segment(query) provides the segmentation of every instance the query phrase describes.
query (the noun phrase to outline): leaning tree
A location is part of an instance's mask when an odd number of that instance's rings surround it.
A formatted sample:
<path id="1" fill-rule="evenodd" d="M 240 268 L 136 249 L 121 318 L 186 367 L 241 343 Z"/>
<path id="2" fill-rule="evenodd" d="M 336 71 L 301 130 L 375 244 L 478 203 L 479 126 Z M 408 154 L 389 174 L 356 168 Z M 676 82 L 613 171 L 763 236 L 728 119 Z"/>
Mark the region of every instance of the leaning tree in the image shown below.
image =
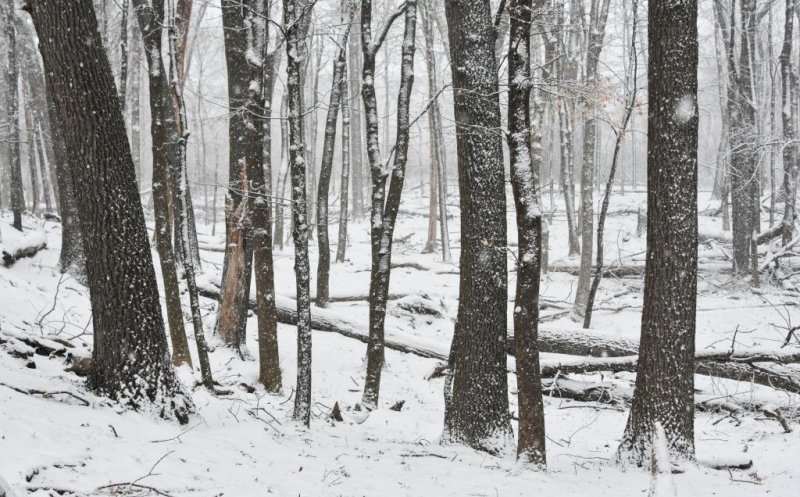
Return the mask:
<path id="1" fill-rule="evenodd" d="M 77 202 L 87 260 L 87 272 L 93 316 L 94 344 L 89 386 L 99 393 L 124 402 L 136 408 L 153 404 L 163 417 L 186 422 L 193 407 L 191 399 L 184 391 L 171 365 L 147 232 L 124 122 L 108 57 L 104 50 L 91 0 L 31 0 L 26 4 L 37 30 L 47 81 L 62 127 L 73 180 L 78 192 Z"/>

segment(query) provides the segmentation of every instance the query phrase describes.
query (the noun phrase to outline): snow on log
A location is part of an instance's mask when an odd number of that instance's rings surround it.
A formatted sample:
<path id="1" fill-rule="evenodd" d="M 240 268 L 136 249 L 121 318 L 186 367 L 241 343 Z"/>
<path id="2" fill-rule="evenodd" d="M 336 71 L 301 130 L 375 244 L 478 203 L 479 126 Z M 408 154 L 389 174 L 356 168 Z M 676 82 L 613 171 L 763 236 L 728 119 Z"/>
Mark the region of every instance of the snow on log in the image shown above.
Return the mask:
<path id="1" fill-rule="evenodd" d="M 651 483 L 649 488 L 648 497 L 674 497 L 677 495 L 672 475 L 672 466 L 670 462 L 667 439 L 664 429 L 660 422 L 656 422 L 654 426 L 653 440 L 651 462 Z"/>
<path id="2" fill-rule="evenodd" d="M 46 236 L 43 232 L 33 231 L 29 231 L 22 233 L 12 230 L 8 230 L 0 243 L 0 252 L 2 253 L 3 263 L 4 267 L 10 267 L 19 259 L 28 257 L 32 257 L 47 246 L 46 241 Z"/>

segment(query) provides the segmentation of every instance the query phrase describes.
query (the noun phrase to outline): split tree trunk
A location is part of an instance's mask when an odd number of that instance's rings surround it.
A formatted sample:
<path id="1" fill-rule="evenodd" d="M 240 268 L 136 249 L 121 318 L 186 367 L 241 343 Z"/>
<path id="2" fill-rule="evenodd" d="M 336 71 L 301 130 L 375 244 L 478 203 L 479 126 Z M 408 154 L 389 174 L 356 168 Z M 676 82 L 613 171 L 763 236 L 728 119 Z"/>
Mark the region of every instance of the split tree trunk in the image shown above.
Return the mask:
<path id="1" fill-rule="evenodd" d="M 152 184 L 155 218 L 156 246 L 159 256 L 164 287 L 170 336 L 173 348 L 173 361 L 175 365 L 192 364 L 185 331 L 176 266 L 176 261 L 169 228 L 169 200 L 171 163 L 179 159 L 177 152 L 178 141 L 175 131 L 175 117 L 170 106 L 166 75 L 161 56 L 162 36 L 162 27 L 164 19 L 163 3 L 158 1 L 151 6 L 147 0 L 133 0 L 133 4 L 142 34 L 148 68 L 150 101 L 153 166 L 153 180 Z"/>

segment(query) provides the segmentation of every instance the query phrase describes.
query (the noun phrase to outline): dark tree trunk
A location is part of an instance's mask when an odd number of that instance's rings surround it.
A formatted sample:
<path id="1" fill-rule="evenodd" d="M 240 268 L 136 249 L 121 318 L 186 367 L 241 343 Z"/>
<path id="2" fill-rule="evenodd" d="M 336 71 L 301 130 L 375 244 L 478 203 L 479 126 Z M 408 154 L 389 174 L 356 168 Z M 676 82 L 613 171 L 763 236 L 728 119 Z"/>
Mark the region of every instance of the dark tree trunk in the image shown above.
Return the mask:
<path id="1" fill-rule="evenodd" d="M 247 59 L 247 32 L 244 25 L 244 9 L 240 0 L 222 0 L 222 11 L 225 55 L 227 64 L 229 108 L 229 153 L 228 190 L 226 198 L 226 249 L 223 267 L 223 286 L 216 331 L 226 345 L 238 349 L 243 355 L 247 316 L 246 301 L 250 292 L 253 253 L 250 216 L 251 204 L 249 181 L 240 181 L 249 177 L 248 158 L 248 131 L 245 117 L 249 98 L 250 70 Z"/>
<path id="2" fill-rule="evenodd" d="M 13 225 L 17 230 L 22 231 L 22 214 L 25 209 L 25 203 L 23 190 L 21 157 L 20 152 L 18 76 L 15 19 L 15 7 L 13 2 L 3 2 L 5 28 L 7 48 L 7 68 L 6 72 L 7 98 L 6 114 L 9 120 L 8 145 L 11 174 L 10 196 L 13 215 Z"/>
<path id="3" fill-rule="evenodd" d="M 62 122 L 67 152 L 70 159 L 72 178 L 82 194 L 77 197 L 86 251 L 92 262 L 87 267 L 93 317 L 94 345 L 89 384 L 97 392 L 125 402 L 135 408 L 154 403 L 161 416 L 186 422 L 193 407 L 190 397 L 184 392 L 170 364 L 151 253 L 122 114 L 119 105 L 110 64 L 102 45 L 91 0 L 35 0 L 26 3 L 39 36 L 48 85 L 53 93 L 57 113 Z M 97 137 L 88 142 L 86 136 Z"/>
<path id="4" fill-rule="evenodd" d="M 329 193 L 335 149 L 336 128 L 341 98 L 341 88 L 346 66 L 346 46 L 350 27 L 353 22 L 348 22 L 340 41 L 338 54 L 334 62 L 332 81 L 326 120 L 322 159 L 319 172 L 319 181 L 317 195 L 317 228 L 318 246 L 317 289 L 316 304 L 320 307 L 327 307 L 329 300 L 330 256 L 330 249 L 328 229 L 329 218 L 328 213 Z M 351 6 L 348 15 L 348 21 L 352 21 L 353 11 Z"/>
<path id="5" fill-rule="evenodd" d="M 179 160 L 172 163 L 172 177 L 178 178 L 178 184 L 174 194 L 177 224 L 181 228 L 176 237 L 176 241 L 179 245 L 189 297 L 191 315 L 201 372 L 202 383 L 209 390 L 214 390 L 214 382 L 211 371 L 207 345 L 205 337 L 196 279 L 196 270 L 195 261 L 192 255 L 191 231 L 188 218 L 191 211 L 188 176 L 186 172 L 187 160 L 186 156 L 187 120 L 179 70 L 179 62 L 176 56 L 177 32 L 174 6 L 171 0 L 169 4 L 170 17 L 168 27 L 168 51 L 170 55 L 169 74 L 170 87 L 177 128 L 182 131 L 178 143 Z"/>
<path id="6" fill-rule="evenodd" d="M 791 55 L 792 49 L 793 27 L 795 0 L 786 0 L 785 9 L 784 40 L 779 58 L 781 75 L 781 99 L 782 103 L 783 151 L 784 179 L 783 181 L 784 211 L 782 222 L 783 233 L 782 238 L 784 245 L 789 243 L 793 237 L 793 230 L 796 217 L 796 203 L 798 172 L 798 162 L 797 145 L 793 143 L 794 137 L 794 119 L 792 103 L 796 97 L 793 93 L 794 86 L 791 81 L 793 77 Z"/>
<path id="7" fill-rule="evenodd" d="M 488 0 L 453 0 L 445 3 L 453 79 L 461 210 L 461 244 L 459 301 L 458 314 L 450 356 L 451 378 L 446 382 L 444 442 L 465 443 L 477 449 L 492 452 L 503 452 L 510 446 L 512 434 L 509 420 L 506 363 L 507 296 L 506 213 L 500 111 L 498 93 L 499 85 L 493 48 L 495 37 Z"/>
<path id="8" fill-rule="evenodd" d="M 159 256 L 165 293 L 169 329 L 173 350 L 173 364 L 178 365 L 192 363 L 185 331 L 176 266 L 175 254 L 172 247 L 168 219 L 170 210 L 168 196 L 170 189 L 170 170 L 174 170 L 170 163 L 178 159 L 176 155 L 178 143 L 175 128 L 174 115 L 170 106 L 165 69 L 161 57 L 161 49 L 162 27 L 164 18 L 163 3 L 156 1 L 151 8 L 146 0 L 133 0 L 133 4 L 142 34 L 148 68 L 150 97 L 153 173 L 152 185 L 155 216 L 156 246 Z"/>
<path id="9" fill-rule="evenodd" d="M 311 406 L 311 384 L 312 338 L 311 333 L 309 259 L 308 254 L 308 223 L 306 193 L 306 166 L 304 140 L 302 67 L 307 56 L 306 37 L 312 5 L 305 0 L 284 0 L 284 24 L 286 28 L 287 72 L 287 84 L 289 123 L 289 167 L 291 171 L 292 189 L 292 199 L 293 237 L 295 249 L 295 271 L 298 319 L 297 324 L 297 382 L 293 418 L 306 426 L 310 426 Z"/>
<path id="10" fill-rule="evenodd" d="M 698 133 L 697 88 L 698 47 L 697 34 L 697 4 L 695 0 L 678 2 L 656 2 L 648 5 L 649 47 L 648 78 L 649 82 L 647 255 L 640 349 L 635 392 L 630 414 L 618 455 L 621 461 L 643 466 L 650 458 L 654 423 L 659 422 L 664 426 L 673 460 L 694 460 L 694 363 L 697 271 L 697 155 Z"/>
<path id="11" fill-rule="evenodd" d="M 372 261 L 370 283 L 369 314 L 369 337 L 367 349 L 367 370 L 362 403 L 370 409 L 378 406 L 381 376 L 384 360 L 384 326 L 390 278 L 393 235 L 400 204 L 407 160 L 409 137 L 409 105 L 414 76 L 413 71 L 417 0 L 406 0 L 404 5 L 405 23 L 401 64 L 401 83 L 398 97 L 397 120 L 397 137 L 393 150 L 394 158 L 388 197 L 385 193 L 388 176 L 380 152 L 376 97 L 374 83 L 375 57 L 391 25 L 404 11 L 399 10 L 392 14 L 384 25 L 382 30 L 373 37 L 371 26 L 372 10 L 372 0 L 362 0 L 361 13 L 363 70 L 362 75 L 362 93 L 366 119 L 367 145 L 372 181 L 371 246 Z"/>
<path id="12" fill-rule="evenodd" d="M 755 0 L 741 0 L 740 54 L 738 64 L 734 62 L 735 55 L 732 42 L 728 42 L 728 113 L 730 117 L 731 169 L 731 197 L 734 269 L 738 274 L 745 275 L 751 270 L 751 258 L 755 258 L 758 254 L 752 254 L 752 239 L 758 228 L 756 221 L 760 206 L 759 197 L 760 193 L 758 171 L 758 137 L 751 79 L 751 54 L 754 55 L 755 7 Z M 728 35 L 731 41 L 737 29 L 733 22 L 728 24 Z M 735 8 L 731 8 L 731 15 L 733 20 Z"/>
<path id="13" fill-rule="evenodd" d="M 119 83 L 118 91 L 120 106 L 124 116 L 126 108 L 127 96 L 128 62 L 128 0 L 121 0 L 120 5 L 121 10 L 120 31 L 120 42 L 119 46 L 120 52 L 120 60 Z"/>
<path id="14" fill-rule="evenodd" d="M 508 139 L 511 173 L 511 181 L 514 193 L 518 234 L 517 279 L 514 318 L 515 355 L 516 359 L 519 414 L 517 457 L 527 463 L 542 467 L 546 466 L 545 431 L 538 344 L 539 294 L 541 263 L 541 235 L 542 215 L 536 187 L 535 173 L 541 160 L 538 150 L 532 149 L 530 107 L 532 82 L 530 59 L 532 4 L 531 0 L 520 0 L 509 7 L 510 31 L 508 58 L 508 82 L 509 86 L 508 115 Z M 537 12 L 540 3 L 544 0 L 537 0 Z"/>

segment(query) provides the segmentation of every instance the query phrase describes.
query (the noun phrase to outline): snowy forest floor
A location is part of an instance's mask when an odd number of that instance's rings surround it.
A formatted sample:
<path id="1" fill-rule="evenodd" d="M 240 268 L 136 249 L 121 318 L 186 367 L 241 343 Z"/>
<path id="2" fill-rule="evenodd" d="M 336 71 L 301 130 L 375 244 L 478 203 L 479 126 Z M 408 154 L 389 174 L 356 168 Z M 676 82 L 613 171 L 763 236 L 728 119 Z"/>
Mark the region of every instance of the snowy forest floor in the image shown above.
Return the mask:
<path id="1" fill-rule="evenodd" d="M 211 356 L 214 378 L 234 393 L 217 397 L 198 387 L 192 393 L 198 412 L 185 427 L 163 421 L 151 413 L 127 411 L 87 391 L 83 379 L 65 370 L 65 356 L 41 355 L 19 359 L 27 352 L 17 339 L 30 335 L 65 340 L 74 356 L 89 356 L 92 340 L 88 289 L 57 270 L 61 226 L 28 216 L 25 228 L 46 233 L 48 248 L 0 271 L 0 380 L 0 494 L 5 483 L 18 495 L 324 496 L 513 496 L 520 495 L 607 496 L 640 496 L 649 486 L 648 472 L 620 469 L 610 462 L 625 425 L 628 413 L 623 406 L 546 397 L 545 408 L 548 436 L 548 473 L 539 473 L 517 467 L 513 454 L 497 457 L 438 443 L 443 421 L 442 378 L 425 379 L 439 362 L 387 349 L 379 409 L 368 414 L 352 410 L 360 401 L 363 384 L 365 344 L 334 333 L 313 333 L 313 417 L 310 429 L 299 428 L 290 421 L 296 357 L 295 328 L 278 325 L 284 394 L 268 396 L 258 384 L 256 359 L 241 361 L 212 337 L 217 302 L 203 298 L 206 331 L 214 350 Z M 788 434 L 776 420 L 756 411 L 732 415 L 727 412 L 697 412 L 695 428 L 699 465 L 681 468 L 675 479 L 679 496 L 793 496 L 800 485 L 798 429 Z M 780 349 L 791 326 L 800 323 L 799 301 L 791 277 L 782 282 L 764 281 L 758 293 L 730 274 L 729 251 L 719 218 L 701 215 L 700 273 L 698 283 L 697 350 Z M 396 247 L 390 293 L 395 294 L 387 318 L 387 336 L 447 352 L 457 307 L 458 283 L 457 265 L 442 264 L 440 254 L 420 254 L 427 233 L 427 199 L 408 191 L 396 232 Z M 369 235 L 365 223 L 351 223 L 348 262 L 332 266 L 331 295 L 348 300 L 331 304 L 331 310 L 366 327 L 369 272 Z M 639 340 L 642 276 L 603 279 L 592 328 L 610 336 Z M 636 235 L 637 209 L 646 202 L 642 193 L 613 197 L 606 230 L 606 265 L 643 265 L 646 239 Z M 748 383 L 695 376 L 699 396 L 778 406 L 791 418 L 800 412 L 799 397 Z M 552 328 L 580 330 L 569 314 L 577 278 L 565 272 L 550 272 L 542 278 L 543 320 Z M 220 279 L 224 227 L 220 221 L 212 238 L 201 210 L 197 214 L 205 283 Z M 578 258 L 567 258 L 566 229 L 562 206 L 550 230 L 550 264 L 577 267 Z M 294 296 L 292 245 L 275 252 L 277 294 Z M 418 314 L 401 304 L 427 294 L 439 313 Z M 580 376 L 583 380 L 611 382 L 629 390 L 633 374 Z M 3 244 L 15 243 L 7 214 L 0 222 Z M 753 460 L 752 468 L 717 471 L 710 466 Z M 248 321 L 248 351 L 256 357 L 255 316 Z M 450 220 L 452 248 L 458 260 L 458 216 Z M 179 373 L 190 390 L 200 373 L 185 368 Z M 511 412 L 516 413 L 516 377 L 509 374 Z M 327 418 L 336 402 L 342 408 L 343 423 Z M 509 203 L 509 243 L 515 244 L 513 208 Z M 719 205 L 701 193 L 700 210 Z M 514 272 L 509 272 L 509 292 L 513 298 Z M 316 266 L 316 246 L 312 243 L 312 275 Z M 337 225 L 329 228 L 335 245 Z M 400 411 L 389 408 L 404 400 Z M 509 251 L 509 270 L 515 259 Z"/>

